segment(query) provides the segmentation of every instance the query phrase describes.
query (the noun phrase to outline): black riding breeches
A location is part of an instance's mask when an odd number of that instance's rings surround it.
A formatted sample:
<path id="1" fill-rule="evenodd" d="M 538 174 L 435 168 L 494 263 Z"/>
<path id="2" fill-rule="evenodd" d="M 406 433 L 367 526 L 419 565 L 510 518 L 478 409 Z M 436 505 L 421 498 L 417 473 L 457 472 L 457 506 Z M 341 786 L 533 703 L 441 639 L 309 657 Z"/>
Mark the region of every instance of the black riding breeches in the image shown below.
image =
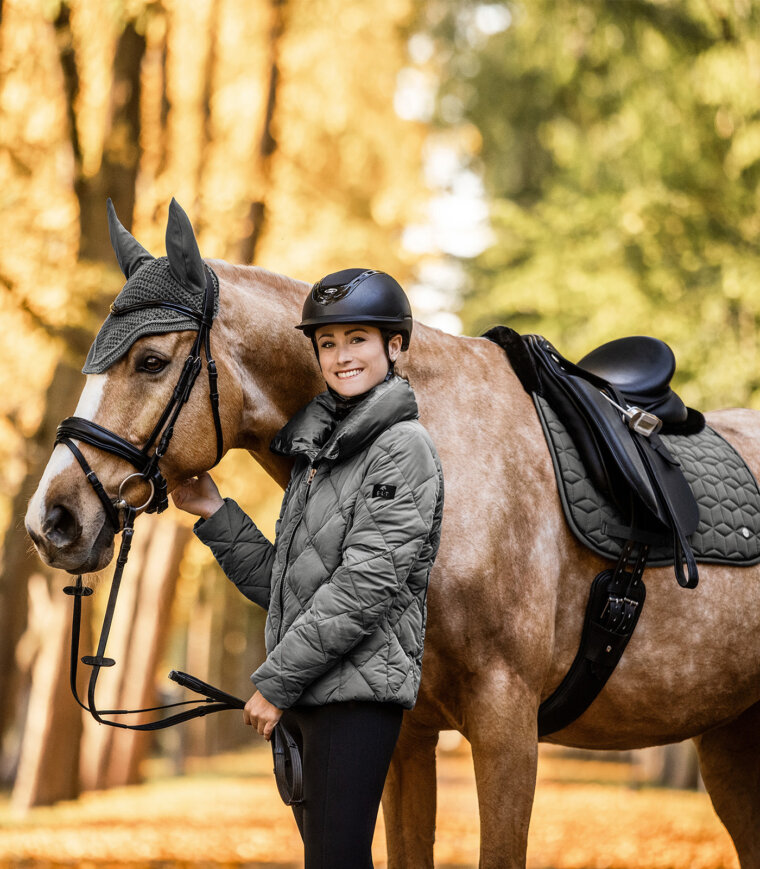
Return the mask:
<path id="1" fill-rule="evenodd" d="M 304 802 L 292 808 L 304 844 L 305 869 L 373 869 L 371 846 L 384 783 L 402 722 L 403 708 L 395 703 L 348 701 L 316 706 L 296 706 L 283 712 L 282 721 L 297 743 L 302 757 Z"/>

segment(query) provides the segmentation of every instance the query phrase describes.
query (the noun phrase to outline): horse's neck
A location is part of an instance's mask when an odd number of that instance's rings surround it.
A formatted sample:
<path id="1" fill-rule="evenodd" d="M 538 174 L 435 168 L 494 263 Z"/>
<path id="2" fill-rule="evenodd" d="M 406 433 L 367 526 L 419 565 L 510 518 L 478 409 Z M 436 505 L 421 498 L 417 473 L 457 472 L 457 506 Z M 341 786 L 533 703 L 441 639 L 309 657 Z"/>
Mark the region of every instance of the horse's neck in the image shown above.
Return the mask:
<path id="1" fill-rule="evenodd" d="M 220 311 L 212 333 L 216 354 L 227 365 L 229 378 L 226 384 L 220 380 L 221 403 L 230 409 L 226 421 L 226 439 L 230 448 L 247 449 L 272 477 L 283 486 L 287 483 L 292 462 L 269 451 L 270 440 L 296 411 L 325 388 L 310 342 L 296 328 L 309 286 L 304 283 L 254 267 L 234 266 L 218 261 L 210 261 L 220 280 Z"/>
<path id="2" fill-rule="evenodd" d="M 211 262 L 221 281 L 220 313 L 213 338 L 217 355 L 223 353 L 231 371 L 230 383 L 219 382 L 223 405 L 235 407 L 227 438 L 228 446 L 247 449 L 274 479 L 285 486 L 293 462 L 269 452 L 269 442 L 295 412 L 326 387 L 309 341 L 296 328 L 309 285 L 262 269 Z M 469 445 L 483 441 L 483 426 L 495 433 L 495 449 L 509 431 L 512 445 L 519 443 L 524 426 L 515 424 L 515 420 L 535 420 L 531 403 L 511 369 L 501 348 L 489 340 L 450 335 L 415 321 L 409 352 L 401 354 L 395 370 L 409 378 L 418 402 L 421 420 L 430 430 L 442 455 L 448 455 L 453 466 L 471 467 L 478 459 L 488 464 L 491 455 L 473 456 Z M 530 425 L 525 434 L 534 441 L 537 435 Z"/>

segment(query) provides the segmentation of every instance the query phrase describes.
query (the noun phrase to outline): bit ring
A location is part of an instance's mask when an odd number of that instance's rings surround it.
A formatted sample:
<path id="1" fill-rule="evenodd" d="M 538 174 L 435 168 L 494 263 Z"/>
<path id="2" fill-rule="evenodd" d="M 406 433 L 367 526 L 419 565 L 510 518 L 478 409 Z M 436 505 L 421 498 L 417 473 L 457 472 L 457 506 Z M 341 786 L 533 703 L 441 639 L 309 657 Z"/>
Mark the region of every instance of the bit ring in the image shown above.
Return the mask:
<path id="1" fill-rule="evenodd" d="M 149 498 L 140 506 L 135 509 L 137 514 L 149 506 L 153 500 L 155 493 L 155 487 L 152 479 L 146 478 L 140 473 L 136 472 L 127 476 L 121 483 L 118 490 L 116 507 L 119 509 L 129 506 L 127 501 L 122 497 L 122 489 L 132 478 L 139 477 L 150 485 L 151 491 Z"/>

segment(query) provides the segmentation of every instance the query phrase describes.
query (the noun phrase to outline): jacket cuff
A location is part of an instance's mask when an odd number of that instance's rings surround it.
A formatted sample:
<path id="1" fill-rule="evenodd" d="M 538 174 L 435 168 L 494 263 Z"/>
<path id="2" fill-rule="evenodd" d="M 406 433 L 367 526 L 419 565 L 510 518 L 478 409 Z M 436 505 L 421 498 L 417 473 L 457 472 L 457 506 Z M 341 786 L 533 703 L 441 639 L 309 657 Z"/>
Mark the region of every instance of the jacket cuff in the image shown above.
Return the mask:
<path id="1" fill-rule="evenodd" d="M 233 499 L 225 497 L 223 505 L 211 516 L 207 519 L 200 517 L 195 523 L 192 530 L 199 539 L 208 545 L 210 539 L 217 539 L 219 531 L 227 526 L 228 529 L 230 522 L 230 511 L 236 509 L 241 509 Z"/>
<path id="2" fill-rule="evenodd" d="M 283 710 L 288 708 L 294 703 L 297 698 L 290 698 L 279 674 L 275 672 L 267 673 L 269 669 L 266 659 L 263 664 L 251 675 L 250 680 L 258 691 L 271 703 L 279 709 Z"/>

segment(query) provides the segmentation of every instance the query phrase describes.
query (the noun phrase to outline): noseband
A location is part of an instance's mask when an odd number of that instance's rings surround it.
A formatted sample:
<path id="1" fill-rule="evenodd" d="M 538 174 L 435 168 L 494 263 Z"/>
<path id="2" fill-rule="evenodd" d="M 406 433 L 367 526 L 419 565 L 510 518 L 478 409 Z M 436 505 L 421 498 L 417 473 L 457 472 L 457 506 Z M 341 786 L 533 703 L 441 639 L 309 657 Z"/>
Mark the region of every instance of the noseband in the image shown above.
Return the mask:
<path id="1" fill-rule="evenodd" d="M 142 309 L 155 307 L 176 310 L 199 323 L 198 332 L 171 397 L 145 444 L 139 448 L 112 431 L 82 417 L 70 417 L 60 422 L 54 444 L 63 444 L 71 451 L 102 504 L 115 534 L 121 531 L 122 538 L 100 635 L 96 656 L 82 656 L 81 661 L 92 668 L 88 686 L 86 703 L 80 699 L 77 687 L 82 598 L 92 595 L 94 590 L 83 585 L 81 573 L 74 584 L 63 591 L 74 598 L 70 658 L 70 686 L 77 703 L 99 723 L 127 730 L 149 731 L 161 729 L 219 711 L 244 708 L 244 701 L 187 674 L 172 670 L 168 678 L 204 697 L 202 705 L 157 720 L 135 725 L 106 719 L 105 715 L 131 715 L 191 705 L 197 701 L 187 701 L 136 710 L 98 710 L 95 700 L 95 690 L 101 668 L 115 666 L 115 660 L 104 656 L 122 577 L 128 558 L 134 531 L 134 522 L 139 511 L 162 513 L 168 506 L 167 482 L 158 464 L 167 452 L 179 414 L 188 399 L 202 367 L 201 350 L 205 353 L 211 407 L 217 442 L 215 465 L 221 460 L 223 453 L 223 436 L 219 412 L 216 365 L 211 355 L 210 342 L 214 305 L 214 286 L 210 272 L 207 268 L 202 314 L 174 302 L 152 301 L 120 307 L 111 305 L 111 314 L 115 316 Z M 289 805 L 302 802 L 302 776 L 300 755 L 294 739 L 279 722 L 274 729 L 272 741 L 277 786 L 283 801 Z M 125 460 L 137 469 L 122 480 L 115 498 L 110 498 L 101 482 L 75 443 L 74 438 Z M 129 505 L 124 490 L 132 479 L 144 480 L 150 487 L 150 497 L 140 506 Z"/>

